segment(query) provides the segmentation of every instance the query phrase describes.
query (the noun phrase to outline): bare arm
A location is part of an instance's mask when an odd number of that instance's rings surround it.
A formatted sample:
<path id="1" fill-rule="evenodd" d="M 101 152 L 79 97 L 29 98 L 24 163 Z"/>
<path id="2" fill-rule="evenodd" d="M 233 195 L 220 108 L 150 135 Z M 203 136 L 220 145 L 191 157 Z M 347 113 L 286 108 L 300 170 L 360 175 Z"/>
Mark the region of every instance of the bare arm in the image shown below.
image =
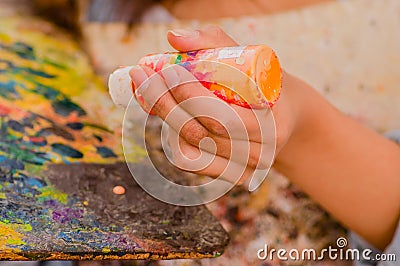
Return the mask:
<path id="1" fill-rule="evenodd" d="M 275 167 L 306 192 L 342 223 L 352 229 L 378 248 L 383 248 L 390 242 L 398 222 L 400 211 L 400 148 L 394 143 L 359 124 L 351 118 L 341 113 L 333 107 L 307 84 L 289 75 L 285 75 L 284 87 L 295 102 L 300 105 L 297 122 L 291 135 L 276 158 Z M 278 105 L 275 112 L 280 112 Z"/>
<path id="2" fill-rule="evenodd" d="M 274 166 L 308 194 L 341 222 L 356 232 L 372 244 L 382 249 L 390 242 L 399 219 L 400 209 L 400 149 L 393 143 L 376 133 L 362 126 L 336 109 L 307 84 L 284 72 L 283 87 L 281 98 L 272 110 L 276 122 L 277 144 L 277 155 Z M 195 173 L 218 177 L 229 160 L 226 156 L 230 151 L 229 141 L 225 133 L 215 134 L 220 131 L 218 125 L 209 120 L 193 119 L 188 130 L 183 129 L 179 134 L 182 147 L 186 157 L 197 156 L 200 150 L 199 143 L 203 137 L 210 137 L 215 141 L 217 148 L 216 159 L 206 168 Z M 168 39 L 171 45 L 179 51 L 185 51 L 235 45 L 237 44 L 219 28 L 210 27 L 202 30 L 169 32 Z M 172 108 L 185 99 L 199 95 L 214 96 L 206 89 L 187 84 L 179 86 L 172 92 L 165 94 L 155 105 L 153 111 L 164 119 Z M 250 138 L 251 158 L 256 158 L 256 163 L 246 163 L 245 179 L 252 174 L 260 158 L 260 139 L 254 134 Z M 131 71 L 131 77 L 137 88 L 149 76 L 155 72 L 137 67 Z M 253 127 L 252 116 L 247 109 L 235 106 L 250 133 L 257 133 Z M 158 86 L 166 86 L 160 77 L 157 84 L 153 84 L 147 91 L 156 91 Z M 183 77 L 185 72 L 174 74 Z M 152 96 L 148 93 L 149 100 Z M 170 78 L 164 75 L 164 79 Z"/>

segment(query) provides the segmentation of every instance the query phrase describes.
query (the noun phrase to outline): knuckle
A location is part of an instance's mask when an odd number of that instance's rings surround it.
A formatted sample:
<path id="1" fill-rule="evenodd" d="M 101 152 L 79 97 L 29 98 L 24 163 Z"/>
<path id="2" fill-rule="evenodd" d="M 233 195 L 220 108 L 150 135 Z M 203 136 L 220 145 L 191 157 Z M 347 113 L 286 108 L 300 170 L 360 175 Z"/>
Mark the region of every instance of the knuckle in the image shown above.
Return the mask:
<path id="1" fill-rule="evenodd" d="M 193 120 L 188 121 L 183 127 L 181 131 L 181 136 L 189 143 L 195 145 L 199 145 L 200 141 L 204 138 L 208 136 L 208 132 L 201 124 L 196 121 L 192 119 Z"/>
<path id="2" fill-rule="evenodd" d="M 250 152 L 248 161 L 247 165 L 252 168 L 255 169 L 266 169 L 271 166 L 270 165 L 269 161 L 265 159 L 263 155 L 267 154 L 267 151 L 263 151 L 260 149 L 268 149 L 261 146 L 256 146 L 258 147 L 252 147 Z"/>
<path id="3" fill-rule="evenodd" d="M 248 166 L 252 168 L 258 168 L 259 164 L 259 156 L 255 154 L 252 154 L 252 152 L 249 156 L 247 163 Z"/>
<path id="4" fill-rule="evenodd" d="M 165 97 L 161 97 L 152 107 L 152 110 L 157 113 L 160 113 L 161 111 L 166 109 L 167 107 L 167 103 L 165 99 Z"/>
<path id="5" fill-rule="evenodd" d="M 214 134 L 220 136 L 228 135 L 226 134 L 228 133 L 226 129 L 223 125 L 216 121 L 212 120 L 209 122 L 210 126 L 208 129 Z"/>

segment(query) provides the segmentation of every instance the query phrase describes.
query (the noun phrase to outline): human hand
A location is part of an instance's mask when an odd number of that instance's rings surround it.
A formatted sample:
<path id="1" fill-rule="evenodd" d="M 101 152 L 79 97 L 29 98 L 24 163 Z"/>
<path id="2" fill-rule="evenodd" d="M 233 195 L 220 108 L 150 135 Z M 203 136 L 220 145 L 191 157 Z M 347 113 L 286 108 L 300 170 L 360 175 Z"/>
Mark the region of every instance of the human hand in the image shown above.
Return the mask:
<path id="1" fill-rule="evenodd" d="M 293 127 L 291 109 L 281 102 L 287 102 L 286 92 L 282 92 L 281 98 L 275 106 L 273 111 L 267 110 L 253 110 L 230 104 L 231 111 L 225 109 L 227 105 L 210 91 L 205 88 L 184 68 L 178 65 L 174 65 L 157 73 L 145 66 L 136 66 L 130 72 L 131 78 L 136 88 L 135 95 L 143 109 L 159 116 L 170 125 L 169 143 L 172 151 L 174 164 L 180 168 L 194 173 L 214 177 L 220 176 L 232 182 L 237 181 L 237 172 L 242 173 L 240 177 L 242 182 L 252 176 L 256 169 L 269 169 L 275 156 L 275 148 L 278 152 L 286 142 Z M 167 36 L 169 42 L 176 49 L 181 52 L 204 49 L 239 45 L 219 28 L 213 26 L 194 31 L 178 30 L 169 32 Z M 197 97 L 204 97 L 196 101 L 184 102 Z M 274 118 L 277 123 L 276 128 Z M 286 123 L 281 123 L 284 119 Z"/>
<path id="2" fill-rule="evenodd" d="M 274 167 L 309 195 L 343 224 L 353 230 L 378 248 L 384 249 L 391 240 L 398 224 L 399 210 L 400 166 L 399 162 L 400 152 L 397 145 L 358 123 L 335 108 L 310 86 L 283 71 L 282 90 L 280 98 L 271 111 L 246 109 L 235 105 L 230 105 L 241 119 L 236 119 L 229 113 L 215 114 L 223 120 L 221 124 L 211 118 L 196 117 L 206 109 L 216 109 L 210 99 L 222 101 L 198 83 L 193 82 L 180 85 L 171 90 L 167 88 L 182 82 L 195 79 L 181 67 L 177 66 L 157 74 L 149 68 L 136 67 L 129 73 L 137 88 L 136 95 L 141 95 L 147 104 L 155 102 L 151 111 L 167 121 L 171 126 L 172 135 L 179 136 L 180 152 L 177 145 L 172 145 L 174 160 L 181 164 L 182 168 L 197 169 L 190 172 L 216 177 L 221 175 L 228 164 L 234 160 L 236 167 L 230 172 L 235 175 L 235 170 L 246 169 L 241 176 L 243 182 L 259 168 L 268 168 L 271 160 L 275 160 Z M 235 42 L 219 28 L 209 27 L 195 31 L 184 31 L 169 32 L 167 37 L 171 45 L 179 51 L 186 51 L 226 46 L 237 46 Z M 168 113 L 178 105 L 181 116 L 192 119 L 179 130 L 173 119 L 168 121 Z M 199 105 L 181 105 L 184 100 L 191 99 L 197 96 L 206 96 L 211 104 Z M 240 132 L 241 125 L 238 120 L 243 122 L 248 139 L 239 134 L 229 136 L 222 124 L 230 126 Z M 201 154 L 206 154 L 211 163 L 198 170 L 195 160 L 184 160 L 197 158 Z M 231 151 L 245 149 L 249 147 L 249 158 L 239 156 L 234 159 L 230 158 Z M 201 142 L 205 138 L 215 141 L 215 149 L 205 141 Z M 229 180 L 231 173 L 225 173 L 221 176 Z M 148 105 L 142 103 L 144 110 L 150 110 Z M 275 122 L 275 127 L 269 127 L 271 120 Z M 161 93 L 165 93 L 159 100 L 155 101 Z M 257 117 L 265 123 L 258 123 Z"/>

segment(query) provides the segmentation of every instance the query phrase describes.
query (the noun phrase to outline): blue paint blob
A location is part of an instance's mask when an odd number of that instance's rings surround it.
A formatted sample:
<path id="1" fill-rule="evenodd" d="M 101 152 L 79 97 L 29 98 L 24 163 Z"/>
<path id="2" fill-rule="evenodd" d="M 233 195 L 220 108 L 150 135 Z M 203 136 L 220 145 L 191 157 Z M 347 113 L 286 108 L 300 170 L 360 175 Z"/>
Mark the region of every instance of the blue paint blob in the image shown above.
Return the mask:
<path id="1" fill-rule="evenodd" d="M 84 128 L 84 124 L 79 122 L 74 122 L 76 123 L 67 123 L 66 126 L 74 130 L 82 130 Z"/>
<path id="2" fill-rule="evenodd" d="M 59 143 L 53 143 L 55 144 L 51 144 L 52 150 L 57 153 L 63 156 L 66 156 L 72 158 L 83 158 L 83 153 L 73 148 L 63 144 Z"/>
<path id="3" fill-rule="evenodd" d="M 18 99 L 20 96 L 15 89 L 16 85 L 16 82 L 11 80 L 12 81 L 5 82 L 1 82 L 0 80 L 0 96 L 7 99 Z"/>
<path id="4" fill-rule="evenodd" d="M 0 161 L 0 167 L 2 167 L 6 169 L 24 170 L 25 166 L 24 165 L 20 160 L 16 159 L 7 158 L 3 156 L 1 157 L 3 157 Z"/>
<path id="5" fill-rule="evenodd" d="M 24 59 L 33 60 L 36 58 L 35 55 L 33 47 L 24 43 L 20 42 L 16 42 L 10 47 L 8 48 L 20 57 Z"/>
<path id="6" fill-rule="evenodd" d="M 52 102 L 52 106 L 55 112 L 60 115 L 63 116 L 68 116 L 73 112 L 75 112 L 79 115 L 77 116 L 82 116 L 86 115 L 86 112 L 78 105 L 74 103 L 69 99 L 67 98 L 63 98 L 65 99 L 57 100 Z"/>
<path id="7" fill-rule="evenodd" d="M 107 147 L 101 146 L 97 146 L 96 149 L 97 149 L 97 153 L 98 153 L 104 158 L 112 158 L 112 157 L 116 158 L 117 156 L 112 150 Z"/>
<path id="8" fill-rule="evenodd" d="M 186 69 L 186 70 L 191 71 L 191 66 L 190 62 L 184 62 L 182 63 L 178 64 Z"/>
<path id="9" fill-rule="evenodd" d="M 19 122 L 15 120 L 10 119 L 7 123 L 7 126 L 13 130 L 18 132 L 22 132 L 21 133 L 25 131 L 24 129 L 24 125 Z"/>

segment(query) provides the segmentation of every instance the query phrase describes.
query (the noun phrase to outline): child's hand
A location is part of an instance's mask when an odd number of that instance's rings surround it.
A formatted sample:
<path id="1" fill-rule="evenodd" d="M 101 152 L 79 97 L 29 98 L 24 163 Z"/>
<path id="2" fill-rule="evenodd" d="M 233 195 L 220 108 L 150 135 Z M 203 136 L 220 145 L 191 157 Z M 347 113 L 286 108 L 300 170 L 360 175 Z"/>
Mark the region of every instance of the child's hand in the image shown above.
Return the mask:
<path id="1" fill-rule="evenodd" d="M 136 68 L 131 71 L 131 77 L 138 88 L 138 94 L 142 94 L 147 103 L 154 101 L 164 92 L 168 92 L 154 104 L 152 111 L 170 124 L 173 130 L 179 133 L 179 141 L 183 154 L 178 153 L 177 141 L 172 145 L 177 163 L 190 171 L 215 177 L 220 175 L 227 164 L 233 161 L 235 165 L 230 172 L 223 175 L 227 180 L 245 167 L 243 179 L 250 176 L 258 168 L 267 168 L 274 159 L 274 166 L 340 221 L 377 247 L 383 249 L 390 241 L 399 222 L 400 182 L 400 150 L 396 144 L 359 124 L 336 109 L 307 84 L 283 72 L 283 87 L 281 96 L 271 112 L 265 112 L 260 115 L 262 127 L 266 127 L 261 138 L 260 128 L 254 116 L 259 112 L 231 105 L 239 115 L 240 119 L 230 112 L 220 111 L 216 100 L 223 102 L 209 91 L 196 82 L 181 85 L 169 92 L 168 88 L 185 81 L 194 80 L 190 73 L 177 66 L 154 76 L 150 83 L 144 81 L 155 72 L 149 69 Z M 168 33 L 168 40 L 173 47 L 180 51 L 185 51 L 237 45 L 234 41 L 216 26 L 197 31 L 177 31 Z M 229 136 L 223 127 L 212 119 L 198 116 L 204 114 L 204 110 L 219 112 L 214 117 L 222 120 L 224 125 L 230 125 L 232 135 Z M 199 106 L 195 104 L 185 105 L 179 103 L 196 96 L 206 96 L 209 100 Z M 212 155 L 217 154 L 208 166 L 203 167 L 202 162 L 186 160 L 185 156 L 192 159 L 200 155 L 202 151 L 206 159 L 212 159 Z M 178 114 L 168 121 L 167 115 L 179 104 Z M 248 138 L 243 138 L 240 121 L 244 123 Z M 191 119 L 179 132 L 179 126 L 184 119 Z M 216 150 L 214 154 L 212 143 L 204 138 L 210 138 L 215 142 Z M 249 159 L 245 155 L 246 147 L 250 147 Z M 276 124 L 276 130 L 271 124 L 272 117 Z M 271 154 L 276 144 L 276 154 Z M 235 156 L 229 156 L 232 150 Z"/>
<path id="2" fill-rule="evenodd" d="M 286 101 L 286 91 L 282 93 L 281 97 L 274 109 L 273 116 L 269 110 L 251 110 L 231 104 L 231 111 L 223 101 L 201 85 L 186 69 L 177 64 L 156 74 L 152 69 L 145 67 L 134 67 L 130 72 L 132 80 L 136 87 L 136 94 L 138 101 L 144 109 L 153 113 L 158 115 L 170 125 L 169 143 L 171 148 L 174 162 L 177 166 L 187 171 L 214 177 L 219 177 L 230 162 L 228 169 L 222 176 L 235 183 L 237 174 L 243 172 L 242 181 L 251 176 L 255 169 L 267 169 L 271 166 L 275 153 L 275 144 L 278 151 L 286 141 L 292 128 L 291 123 L 293 115 L 288 114 L 288 108 L 282 109 L 291 105 L 278 103 Z M 238 45 L 218 27 L 208 27 L 202 30 L 190 31 L 182 30 L 170 31 L 167 36 L 170 43 L 175 49 L 182 52 L 203 49 Z M 275 131 L 274 116 L 278 123 L 279 128 Z M 282 116 L 287 116 L 284 124 L 280 123 Z M 193 99 L 196 97 L 207 97 L 202 99 Z M 182 103 L 186 100 L 193 100 L 190 102 Z"/>

